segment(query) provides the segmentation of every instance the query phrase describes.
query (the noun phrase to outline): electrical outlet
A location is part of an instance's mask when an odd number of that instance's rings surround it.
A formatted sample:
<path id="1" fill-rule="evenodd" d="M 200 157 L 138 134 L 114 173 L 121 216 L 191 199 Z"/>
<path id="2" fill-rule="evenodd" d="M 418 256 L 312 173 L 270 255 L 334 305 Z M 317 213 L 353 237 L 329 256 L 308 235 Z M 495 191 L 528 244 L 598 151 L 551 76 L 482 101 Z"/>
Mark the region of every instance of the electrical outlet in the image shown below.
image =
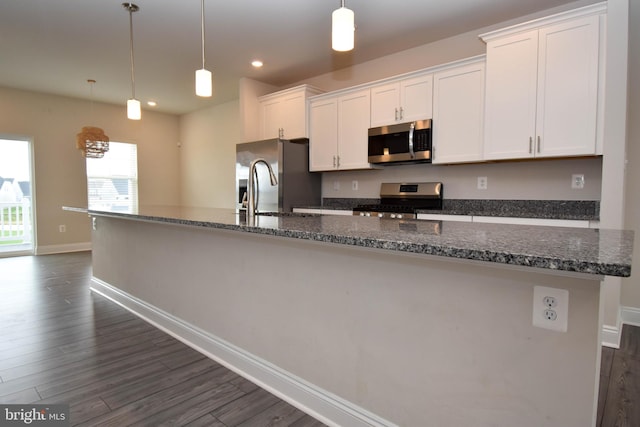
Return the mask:
<path id="1" fill-rule="evenodd" d="M 574 174 L 572 175 L 571 188 L 574 189 L 583 189 L 585 184 L 585 181 L 584 174 Z"/>
<path id="2" fill-rule="evenodd" d="M 552 309 L 556 307 L 557 305 L 557 301 L 555 297 L 547 295 L 543 298 L 543 302 L 544 306 L 550 309 Z"/>
<path id="3" fill-rule="evenodd" d="M 358 189 L 358 182 L 357 180 L 353 180 L 352 183 L 352 189 L 353 191 L 357 191 Z"/>
<path id="4" fill-rule="evenodd" d="M 568 304 L 569 294 L 568 290 L 539 286 L 535 286 L 533 294 L 533 326 L 561 332 L 566 332 L 568 327 Z"/>
<path id="5" fill-rule="evenodd" d="M 59 225 L 59 232 L 61 233 L 65 233 L 66 231 L 66 225 Z"/>
<path id="6" fill-rule="evenodd" d="M 478 177 L 477 180 L 477 189 L 482 190 L 486 190 L 488 187 L 488 178 L 486 177 Z"/>

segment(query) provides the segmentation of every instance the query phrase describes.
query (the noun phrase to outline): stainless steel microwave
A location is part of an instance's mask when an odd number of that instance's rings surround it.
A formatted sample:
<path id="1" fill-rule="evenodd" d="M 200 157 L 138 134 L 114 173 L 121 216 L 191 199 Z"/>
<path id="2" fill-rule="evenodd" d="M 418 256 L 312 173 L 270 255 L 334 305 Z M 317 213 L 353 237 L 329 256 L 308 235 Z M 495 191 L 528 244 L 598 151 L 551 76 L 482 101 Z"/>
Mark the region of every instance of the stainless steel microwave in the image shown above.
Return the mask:
<path id="1" fill-rule="evenodd" d="M 431 119 L 427 119 L 417 121 L 399 124 L 370 128 L 368 132 L 368 162 L 375 164 L 431 162 L 432 140 L 432 123 Z"/>

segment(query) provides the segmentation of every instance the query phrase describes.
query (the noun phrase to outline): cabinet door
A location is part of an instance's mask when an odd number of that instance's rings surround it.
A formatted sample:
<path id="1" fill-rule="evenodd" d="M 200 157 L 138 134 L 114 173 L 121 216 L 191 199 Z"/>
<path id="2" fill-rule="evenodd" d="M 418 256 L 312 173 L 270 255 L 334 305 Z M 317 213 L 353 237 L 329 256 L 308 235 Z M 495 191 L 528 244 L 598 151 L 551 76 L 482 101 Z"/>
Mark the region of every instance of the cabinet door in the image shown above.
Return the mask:
<path id="1" fill-rule="evenodd" d="M 400 88 L 398 82 L 386 84 L 372 87 L 370 91 L 371 95 L 370 110 L 370 124 L 367 128 L 387 125 L 396 123 L 399 117 Z"/>
<path id="2" fill-rule="evenodd" d="M 283 135 L 285 139 L 291 139 L 305 137 L 307 136 L 305 120 L 306 118 L 306 97 L 304 92 L 299 92 L 284 96 L 282 100 L 280 120 L 281 122 L 280 126 L 283 130 Z"/>
<path id="3" fill-rule="evenodd" d="M 277 138 L 279 135 L 279 130 L 282 126 L 283 107 L 281 98 L 273 98 L 268 100 L 260 102 L 259 120 L 260 124 L 260 137 L 263 139 Z"/>
<path id="4" fill-rule="evenodd" d="M 599 16 L 591 16 L 539 29 L 539 60 L 537 122 L 537 135 L 540 140 L 540 148 L 536 147 L 536 157 L 595 154 L 596 144 L 597 103 L 599 50 Z"/>
<path id="5" fill-rule="evenodd" d="M 408 122 L 432 118 L 433 82 L 433 75 L 429 74 L 404 80 L 400 82 L 400 111 L 399 118 L 401 122 Z"/>
<path id="6" fill-rule="evenodd" d="M 338 103 L 337 98 L 330 98 L 310 102 L 310 110 L 309 127 L 310 137 L 309 148 L 310 152 L 309 156 L 309 171 L 324 171 L 335 170 L 337 166 L 338 119 Z"/>
<path id="7" fill-rule="evenodd" d="M 348 169 L 358 169 L 369 168 L 372 166 L 368 162 L 368 129 L 370 121 L 370 91 L 367 89 L 341 96 L 338 100 L 338 168 L 343 170 Z"/>
<path id="8" fill-rule="evenodd" d="M 538 31 L 534 30 L 491 41 L 487 44 L 485 122 L 484 155 L 485 160 L 533 157 L 533 144 L 535 137 Z"/>
<path id="9" fill-rule="evenodd" d="M 485 80 L 484 76 L 485 66 L 484 62 L 455 68 L 434 74 L 434 83 L 433 140 L 433 163 L 450 163 L 476 161 L 483 160 L 484 84 Z"/>

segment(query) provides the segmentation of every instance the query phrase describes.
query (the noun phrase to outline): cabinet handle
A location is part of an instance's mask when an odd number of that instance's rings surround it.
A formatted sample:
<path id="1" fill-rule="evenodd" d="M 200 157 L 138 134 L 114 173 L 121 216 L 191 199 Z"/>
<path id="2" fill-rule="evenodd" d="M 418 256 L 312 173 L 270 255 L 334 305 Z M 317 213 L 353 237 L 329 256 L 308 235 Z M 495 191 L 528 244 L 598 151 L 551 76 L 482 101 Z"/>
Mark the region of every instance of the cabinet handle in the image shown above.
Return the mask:
<path id="1" fill-rule="evenodd" d="M 400 119 L 403 119 L 403 107 L 400 107 Z"/>
<path id="2" fill-rule="evenodd" d="M 396 106 L 395 110 L 395 114 L 394 116 L 396 121 L 399 120 L 398 112 L 398 108 Z"/>
<path id="3" fill-rule="evenodd" d="M 540 153 L 541 151 L 541 138 L 539 135 L 537 138 L 537 153 Z"/>
<path id="4" fill-rule="evenodd" d="M 284 139 L 284 130 L 283 128 L 279 128 L 278 131 L 278 138 L 280 139 Z"/>
<path id="5" fill-rule="evenodd" d="M 531 136 L 529 139 L 529 154 L 532 154 L 533 152 L 533 139 Z"/>
<path id="6" fill-rule="evenodd" d="M 333 159 L 333 167 L 335 168 L 337 166 L 336 161 L 336 157 L 334 154 Z"/>

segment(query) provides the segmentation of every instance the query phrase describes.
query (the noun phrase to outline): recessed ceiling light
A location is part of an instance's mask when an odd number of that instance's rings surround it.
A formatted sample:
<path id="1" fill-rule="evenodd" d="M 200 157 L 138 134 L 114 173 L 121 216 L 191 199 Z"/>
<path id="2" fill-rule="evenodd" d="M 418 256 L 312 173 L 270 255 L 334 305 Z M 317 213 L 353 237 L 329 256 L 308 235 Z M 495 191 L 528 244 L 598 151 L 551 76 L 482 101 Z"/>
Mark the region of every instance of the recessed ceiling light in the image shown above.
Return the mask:
<path id="1" fill-rule="evenodd" d="M 157 102 L 155 101 L 148 101 L 147 104 L 152 107 L 153 107 L 157 106 Z"/>
<path id="2" fill-rule="evenodd" d="M 259 60 L 253 60 L 251 63 L 252 66 L 256 68 L 259 68 L 263 66 L 263 62 Z"/>

